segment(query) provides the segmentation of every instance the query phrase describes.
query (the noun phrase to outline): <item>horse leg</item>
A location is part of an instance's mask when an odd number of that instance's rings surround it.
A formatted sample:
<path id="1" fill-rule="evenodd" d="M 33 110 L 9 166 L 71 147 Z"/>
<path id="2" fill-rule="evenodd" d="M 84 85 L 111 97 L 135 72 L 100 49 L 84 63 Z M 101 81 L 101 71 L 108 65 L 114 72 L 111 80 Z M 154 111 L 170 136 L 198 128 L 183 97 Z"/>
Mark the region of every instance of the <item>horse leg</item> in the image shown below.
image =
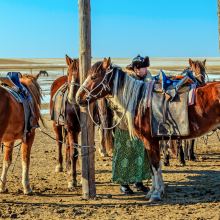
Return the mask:
<path id="1" fill-rule="evenodd" d="M 189 147 L 189 160 L 192 161 L 196 161 L 195 153 L 194 153 L 195 139 L 191 139 L 193 140 L 190 140 Z"/>
<path id="2" fill-rule="evenodd" d="M 108 154 L 106 150 L 105 139 L 104 130 L 103 129 L 99 129 L 100 142 L 99 149 L 99 154 L 103 157 L 108 157 Z"/>
<path id="3" fill-rule="evenodd" d="M 66 156 L 66 169 L 67 171 L 70 170 L 71 165 L 70 152 L 70 146 L 69 142 L 68 131 L 67 133 L 65 129 L 65 138 L 66 142 L 65 140 L 66 144 L 66 152 L 65 150 Z"/>
<path id="4" fill-rule="evenodd" d="M 53 127 L 55 132 L 57 145 L 58 147 L 58 157 L 57 164 L 55 168 L 55 172 L 63 172 L 63 162 L 62 147 L 63 137 L 62 130 L 62 126 L 60 125 L 56 125 L 55 121 L 53 124 Z"/>
<path id="5" fill-rule="evenodd" d="M 177 149 L 179 161 L 180 164 L 184 166 L 185 164 L 184 151 L 183 153 L 182 141 L 178 139 L 177 142 Z"/>
<path id="6" fill-rule="evenodd" d="M 35 131 L 34 131 L 29 135 L 27 135 L 26 142 L 22 142 L 21 148 L 22 154 L 21 153 L 22 161 L 22 177 L 23 193 L 27 195 L 32 193 L 32 190 L 30 186 L 29 177 L 30 158 L 31 149 L 34 139 L 35 135 Z"/>
<path id="7" fill-rule="evenodd" d="M 5 150 L 4 148 L 5 154 L 4 152 L 3 166 L 2 173 L 0 181 L 0 193 L 2 193 L 6 191 L 6 185 L 7 177 L 7 173 L 12 161 L 12 154 L 13 150 L 14 142 L 4 142 L 4 146 Z"/>
<path id="8" fill-rule="evenodd" d="M 168 147 L 169 149 L 168 142 L 167 144 L 165 140 L 163 140 L 160 142 L 160 146 L 162 149 L 164 160 L 163 162 L 164 166 L 169 166 L 170 164 L 169 160 L 170 158 L 169 152 Z"/>
<path id="9" fill-rule="evenodd" d="M 185 140 L 183 141 L 184 145 L 183 149 L 184 151 L 184 158 L 185 160 L 189 160 L 189 140 Z"/>
<path id="10" fill-rule="evenodd" d="M 159 141 L 157 140 L 151 140 L 150 142 L 150 146 L 149 155 L 151 162 L 153 174 L 152 179 L 152 186 L 148 194 L 147 193 L 147 198 L 150 198 L 150 202 L 159 201 L 161 200 L 161 196 L 164 192 L 164 182 L 163 182 L 161 166 L 160 159 L 160 154 Z"/>
<path id="11" fill-rule="evenodd" d="M 78 141 L 78 132 L 71 132 L 73 131 L 69 132 L 68 131 L 69 148 L 69 153 L 68 157 L 70 160 L 69 164 L 70 164 L 68 171 L 67 169 L 68 179 L 68 188 L 69 190 L 73 190 L 77 185 L 76 175 L 77 177 L 76 169 L 76 165 L 78 157 L 78 151 L 75 146 L 74 144 L 76 143 L 77 145 Z"/>

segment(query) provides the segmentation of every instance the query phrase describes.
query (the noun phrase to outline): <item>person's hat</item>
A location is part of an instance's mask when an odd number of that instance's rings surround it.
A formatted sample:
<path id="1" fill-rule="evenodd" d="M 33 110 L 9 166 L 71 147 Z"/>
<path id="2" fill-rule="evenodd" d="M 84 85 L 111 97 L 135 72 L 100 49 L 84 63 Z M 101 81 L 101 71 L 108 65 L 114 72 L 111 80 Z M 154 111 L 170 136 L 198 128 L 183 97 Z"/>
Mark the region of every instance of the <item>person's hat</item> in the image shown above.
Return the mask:
<path id="1" fill-rule="evenodd" d="M 149 57 L 148 56 L 144 57 L 142 57 L 139 55 L 137 55 L 134 59 L 133 57 L 132 63 L 127 66 L 126 68 L 132 70 L 134 70 L 135 66 L 138 70 L 140 68 L 149 67 L 150 65 Z"/>

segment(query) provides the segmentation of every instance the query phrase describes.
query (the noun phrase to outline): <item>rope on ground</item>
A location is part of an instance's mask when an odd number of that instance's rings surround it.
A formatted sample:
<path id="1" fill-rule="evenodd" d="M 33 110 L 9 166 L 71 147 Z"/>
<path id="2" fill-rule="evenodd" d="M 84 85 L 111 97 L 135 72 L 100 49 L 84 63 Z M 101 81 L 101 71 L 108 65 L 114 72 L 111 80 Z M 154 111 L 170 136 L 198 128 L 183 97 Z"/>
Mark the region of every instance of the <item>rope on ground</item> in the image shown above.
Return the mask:
<path id="1" fill-rule="evenodd" d="M 219 129 L 215 129 L 217 130 L 214 130 L 206 135 L 201 137 L 201 138 L 206 146 L 207 146 L 209 137 L 210 137 L 214 134 L 216 134 L 219 141 L 220 141 L 220 137 L 218 131 L 219 133 Z"/>
<path id="2" fill-rule="evenodd" d="M 95 148 L 95 145 L 91 146 L 87 145 L 81 145 L 77 143 L 73 143 L 73 147 L 77 149 L 80 148 L 93 148 L 91 147 Z M 46 135 L 53 140 L 57 141 L 62 144 L 65 144 L 65 142 L 58 140 L 55 138 L 51 136 L 51 135 L 44 131 L 39 127 L 40 128 L 36 128 L 40 130 L 39 131 Z M 65 145 L 68 146 L 72 146 L 70 145 Z"/>

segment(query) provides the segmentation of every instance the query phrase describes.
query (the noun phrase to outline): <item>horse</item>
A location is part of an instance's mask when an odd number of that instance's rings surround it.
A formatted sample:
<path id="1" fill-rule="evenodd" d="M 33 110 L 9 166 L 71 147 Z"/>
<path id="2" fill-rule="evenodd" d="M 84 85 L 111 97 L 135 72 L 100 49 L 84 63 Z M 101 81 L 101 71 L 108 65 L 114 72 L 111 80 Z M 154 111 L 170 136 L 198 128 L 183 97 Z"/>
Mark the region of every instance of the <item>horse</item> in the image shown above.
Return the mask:
<path id="1" fill-rule="evenodd" d="M 171 163 L 169 163 L 170 154 L 168 148 L 174 154 L 172 155 L 176 155 L 179 161 L 180 165 L 185 165 L 185 160 L 195 161 L 196 159 L 194 151 L 195 139 L 191 139 L 193 140 L 173 140 L 167 144 L 164 140 L 161 144 L 161 148 L 163 152 L 164 158 L 164 165 L 167 166 Z M 189 67 L 185 68 L 183 72 L 183 74 L 189 70 L 190 71 L 192 72 L 199 87 L 200 86 L 204 86 L 205 84 L 205 80 L 207 75 L 206 72 L 206 59 L 202 61 L 198 60 L 193 61 L 190 57 L 189 59 Z M 181 75 L 174 76 L 174 78 L 183 76 Z"/>
<path id="2" fill-rule="evenodd" d="M 199 84 L 199 86 L 201 86 L 205 85 L 205 80 L 207 75 L 206 72 L 206 59 L 202 61 L 196 60 L 195 61 L 190 58 L 189 59 L 189 68 L 193 73 Z"/>
<path id="3" fill-rule="evenodd" d="M 162 151 L 163 157 L 163 162 L 164 166 L 169 166 L 170 164 L 170 158 L 171 158 L 170 154 L 171 154 L 178 159 L 180 165 L 183 166 L 186 164 L 186 160 L 192 161 L 196 161 L 195 152 L 194 154 L 195 139 L 190 139 L 192 140 L 168 140 L 170 141 L 164 140 L 160 142 L 160 147 Z"/>
<path id="4" fill-rule="evenodd" d="M 40 112 L 41 98 L 42 98 L 41 91 L 40 87 L 37 81 L 39 75 L 34 76 L 32 75 L 22 75 L 20 79 L 21 84 L 25 86 L 29 92 L 32 98 L 33 102 L 33 125 L 37 125 L 30 130 L 28 134 L 24 136 L 25 118 L 24 113 L 24 109 L 22 103 L 17 102 L 15 98 L 4 88 L 0 85 L 0 95 L 1 99 L 0 104 L 0 143 L 4 143 L 4 153 L 3 166 L 2 173 L 0 181 L 0 192 L 2 193 L 6 191 L 7 173 L 12 161 L 12 155 L 14 144 L 16 140 L 21 139 L 22 169 L 22 180 L 23 190 L 24 194 L 31 194 L 32 190 L 30 186 L 29 174 L 30 158 L 31 148 L 34 141 L 35 135 L 35 129 L 38 125 L 38 121 L 42 120 Z"/>
<path id="5" fill-rule="evenodd" d="M 68 84 L 67 88 L 68 92 L 68 97 L 65 103 L 65 114 L 64 112 L 65 125 L 57 123 L 54 119 L 53 123 L 53 127 L 56 137 L 56 141 L 58 148 L 58 159 L 57 164 L 55 170 L 57 172 L 63 172 L 63 166 L 62 143 L 66 141 L 66 166 L 68 177 L 68 189 L 71 190 L 77 185 L 76 176 L 76 165 L 78 157 L 78 152 L 77 148 L 79 131 L 81 131 L 80 122 L 80 112 L 79 105 L 75 102 L 74 98 L 77 91 L 79 87 L 79 82 L 80 78 L 79 73 L 79 59 L 73 59 L 66 55 L 66 63 L 68 67 L 67 76 L 62 76 L 57 79 L 52 83 L 51 87 L 50 110 L 51 115 L 54 104 L 54 96 L 59 89 L 66 83 Z M 110 131 L 105 131 L 102 129 L 100 129 L 101 144 L 99 150 L 102 156 L 108 156 L 107 151 L 110 151 L 112 147 L 112 137 Z M 105 104 L 104 100 L 98 100 L 98 110 L 96 107 L 94 111 L 95 116 L 99 116 L 99 123 L 106 127 L 108 126 L 108 115 Z"/>
<path id="6" fill-rule="evenodd" d="M 39 75 L 46 76 L 48 77 L 49 75 L 47 71 L 45 70 L 40 70 L 39 73 Z"/>
<path id="7" fill-rule="evenodd" d="M 164 184 L 162 174 L 160 159 L 160 152 L 159 141 L 162 138 L 152 137 L 151 132 L 150 115 L 150 111 L 147 105 L 148 87 L 147 83 L 136 80 L 129 76 L 118 67 L 111 65 L 111 59 L 104 58 L 104 60 L 96 62 L 89 71 L 88 76 L 77 92 L 76 95 L 76 100 L 79 105 L 85 106 L 95 101 L 99 98 L 107 96 L 113 96 L 113 101 L 115 105 L 123 109 L 128 122 L 129 131 L 131 136 L 136 136 L 142 140 L 148 152 L 152 168 L 153 175 L 152 178 L 152 186 L 146 197 L 150 199 L 150 201 L 157 201 L 161 200 L 161 197 L 164 192 Z M 212 130 L 220 125 L 220 82 L 212 82 L 196 89 L 195 105 L 189 106 L 188 114 L 189 112 L 189 121 L 190 135 L 183 137 L 173 137 L 171 138 L 192 139 L 201 136 Z"/>

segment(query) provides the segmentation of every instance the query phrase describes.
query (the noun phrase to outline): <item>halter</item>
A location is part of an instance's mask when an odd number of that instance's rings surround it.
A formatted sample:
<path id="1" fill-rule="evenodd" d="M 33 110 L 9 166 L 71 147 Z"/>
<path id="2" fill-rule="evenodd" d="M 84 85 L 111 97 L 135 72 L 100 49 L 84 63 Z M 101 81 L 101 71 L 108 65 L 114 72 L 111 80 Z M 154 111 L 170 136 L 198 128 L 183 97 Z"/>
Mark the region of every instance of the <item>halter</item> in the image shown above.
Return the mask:
<path id="1" fill-rule="evenodd" d="M 85 99 L 89 102 L 90 99 L 93 98 L 98 98 L 99 95 L 104 91 L 110 92 L 111 90 L 110 86 L 109 84 L 112 78 L 113 74 L 113 68 L 111 69 L 107 72 L 106 72 L 104 77 L 100 83 L 94 88 L 90 91 L 84 86 L 84 84 L 87 80 L 82 84 L 81 88 L 87 93 L 87 98 Z M 100 86 L 102 86 L 101 90 L 96 94 L 95 95 L 91 94 Z M 108 80 L 107 82 L 107 78 L 109 74 L 111 74 Z"/>
<path id="2" fill-rule="evenodd" d="M 85 91 L 87 93 L 87 97 L 86 100 L 88 104 L 87 106 L 89 115 L 92 121 L 96 126 L 101 127 L 100 125 L 95 122 L 95 120 L 94 120 L 89 107 L 90 103 L 90 99 L 92 98 L 96 98 L 101 94 L 103 90 L 106 91 L 111 91 L 111 89 L 109 85 L 110 81 L 111 80 L 113 75 L 113 70 L 114 70 L 113 68 L 106 72 L 104 77 L 100 83 L 94 88 L 90 91 L 83 85 L 87 80 L 82 84 L 81 89 Z M 114 125 L 113 126 L 108 128 L 104 127 L 101 128 L 104 130 L 111 130 L 120 124 L 124 117 L 127 111 L 127 106 L 128 108 L 129 99 L 128 102 L 126 106 L 125 110 L 122 116 L 118 122 Z M 96 94 L 94 95 L 91 93 L 100 86 L 102 86 L 101 90 Z M 108 80 L 107 82 L 107 77 L 110 73 L 111 74 Z"/>

